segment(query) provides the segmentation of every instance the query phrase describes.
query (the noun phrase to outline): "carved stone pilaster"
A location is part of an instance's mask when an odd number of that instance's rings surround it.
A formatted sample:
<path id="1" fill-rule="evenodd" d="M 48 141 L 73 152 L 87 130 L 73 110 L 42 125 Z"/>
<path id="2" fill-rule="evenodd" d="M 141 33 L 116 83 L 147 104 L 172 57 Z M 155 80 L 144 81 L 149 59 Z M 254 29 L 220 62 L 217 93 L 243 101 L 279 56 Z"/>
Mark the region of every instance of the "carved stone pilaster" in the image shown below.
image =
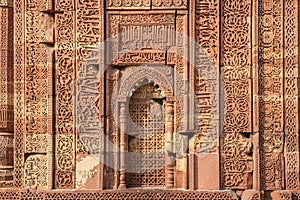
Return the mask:
<path id="1" fill-rule="evenodd" d="M 120 133 L 120 182 L 119 189 L 125 189 L 126 187 L 126 155 L 125 155 L 128 150 L 128 137 L 126 133 L 126 128 L 127 130 L 126 124 L 127 126 L 126 109 L 126 104 L 125 102 L 121 102 L 120 105 L 120 130 L 121 128 Z"/>
<path id="2" fill-rule="evenodd" d="M 173 154 L 174 150 L 173 151 L 173 147 L 174 123 L 174 102 L 172 101 L 168 101 L 166 105 L 166 123 L 165 127 L 166 131 L 166 145 L 167 151 L 166 166 L 167 164 L 166 171 L 166 187 L 174 187 L 174 170 L 175 162 Z"/>

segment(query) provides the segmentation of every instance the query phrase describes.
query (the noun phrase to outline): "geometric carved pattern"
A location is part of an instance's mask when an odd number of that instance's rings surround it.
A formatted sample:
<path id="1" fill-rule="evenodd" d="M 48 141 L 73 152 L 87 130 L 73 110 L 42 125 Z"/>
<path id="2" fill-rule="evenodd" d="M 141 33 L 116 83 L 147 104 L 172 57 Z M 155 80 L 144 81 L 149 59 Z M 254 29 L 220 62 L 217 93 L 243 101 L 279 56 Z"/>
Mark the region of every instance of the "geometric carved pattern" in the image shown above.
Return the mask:
<path id="1" fill-rule="evenodd" d="M 26 0 L 26 10 L 31 11 L 52 11 L 52 0 Z"/>
<path id="2" fill-rule="evenodd" d="M 130 125 L 129 148 L 129 156 L 128 169 L 134 173 L 127 173 L 128 185 L 133 186 L 161 186 L 165 185 L 165 171 L 164 167 L 165 163 L 165 154 L 164 150 L 165 144 L 165 136 L 164 132 L 165 116 L 162 99 L 158 100 L 161 96 L 153 84 L 148 84 L 137 89 L 131 97 L 129 105 L 130 119 L 131 117 L 133 123 Z M 154 97 L 157 100 L 153 100 Z"/>
<path id="3" fill-rule="evenodd" d="M 5 6 L 9 7 L 13 7 L 13 0 L 0 0 L 0 7 L 7 7 Z"/>
<path id="4" fill-rule="evenodd" d="M 39 8 L 38 0 L 31 0 L 30 2 L 26 0 L 26 9 L 30 9 L 25 11 L 26 21 L 25 28 L 25 69 L 25 74 L 24 78 L 25 82 L 25 126 L 26 130 L 25 141 L 25 153 L 29 153 L 24 165 L 25 166 L 24 173 L 25 173 L 24 182 L 26 188 L 41 188 L 48 189 L 52 187 L 52 149 L 53 126 L 52 119 L 52 63 L 52 58 L 53 46 L 51 47 L 53 40 L 53 16 L 45 12 L 49 8 L 41 6 Z M 40 141 L 36 142 L 36 138 L 40 138 Z M 52 5 L 52 0 L 47 4 Z M 42 154 L 35 154 L 37 153 L 44 153 Z"/>
<path id="5" fill-rule="evenodd" d="M 50 135 L 44 134 L 26 134 L 25 139 L 26 142 L 25 147 L 25 152 L 28 153 L 47 153 L 47 145 L 51 142 L 51 138 Z M 47 138 L 48 137 L 50 138 Z"/>
<path id="6" fill-rule="evenodd" d="M 258 4 L 259 6 L 258 10 L 260 15 L 258 35 L 260 39 L 259 41 L 258 56 L 258 64 L 259 88 L 258 92 L 259 96 L 259 124 L 260 146 L 262 153 L 260 156 L 261 170 L 261 187 L 270 190 L 281 189 L 283 186 L 283 139 L 283 74 L 283 43 L 282 39 L 283 33 L 283 23 L 278 23 L 283 21 L 283 0 L 277 0 L 272 1 L 266 0 L 260 0 Z"/>
<path id="7" fill-rule="evenodd" d="M 16 187 L 23 187 L 24 174 L 23 170 L 24 162 L 24 141 L 23 137 L 25 130 L 25 117 L 24 108 L 25 104 L 24 95 L 25 91 L 24 82 L 25 59 L 24 58 L 24 45 L 25 35 L 24 31 L 25 17 L 25 10 L 24 12 L 25 2 L 22 0 L 14 0 L 14 67 L 14 96 L 15 100 L 14 107 L 14 132 L 15 138 L 14 136 L 15 144 L 14 149 L 15 149 L 14 153 L 15 161 L 14 168 L 15 176 L 14 178 Z"/>
<path id="8" fill-rule="evenodd" d="M 223 132 L 221 138 L 222 143 L 221 147 L 222 157 L 222 186 L 226 188 L 237 188 L 241 189 L 250 188 L 253 183 L 249 182 L 252 172 L 252 159 L 251 155 L 252 147 L 250 135 L 252 131 L 251 126 L 252 122 L 251 109 L 251 49 L 250 36 L 251 25 L 249 19 L 251 15 L 251 0 L 236 1 L 226 0 L 222 2 L 223 15 L 222 26 L 222 54 L 221 59 L 223 91 L 224 91 L 224 109 Z"/>

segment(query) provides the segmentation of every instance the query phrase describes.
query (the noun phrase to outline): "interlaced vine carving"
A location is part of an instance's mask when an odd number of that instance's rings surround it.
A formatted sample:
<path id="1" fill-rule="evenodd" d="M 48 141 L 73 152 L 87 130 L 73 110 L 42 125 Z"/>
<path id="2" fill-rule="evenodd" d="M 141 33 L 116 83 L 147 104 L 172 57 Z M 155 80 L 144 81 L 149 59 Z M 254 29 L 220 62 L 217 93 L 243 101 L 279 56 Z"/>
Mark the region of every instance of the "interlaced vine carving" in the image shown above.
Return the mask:
<path id="1" fill-rule="evenodd" d="M 55 59 L 56 57 L 56 135 L 56 171 L 55 184 L 56 188 L 74 188 L 75 184 L 74 176 L 75 176 L 74 170 L 75 166 L 75 122 L 73 112 L 74 104 L 73 100 L 75 75 L 75 24 L 75 11 L 67 11 L 68 8 L 65 8 L 66 11 L 55 15 L 56 28 L 55 39 L 57 47 Z M 66 0 L 66 6 L 68 5 Z"/>
<path id="2" fill-rule="evenodd" d="M 252 150 L 251 137 L 246 135 L 252 133 L 251 124 L 251 76 L 251 62 L 250 33 L 251 27 L 249 19 L 251 15 L 251 0 L 236 1 L 226 0 L 222 2 L 223 15 L 222 30 L 222 51 L 221 56 L 222 78 L 224 94 L 224 101 L 225 105 L 224 109 L 223 132 L 221 139 L 222 144 L 221 148 L 222 156 L 222 186 L 226 188 L 238 188 L 242 189 L 252 187 L 248 180 L 251 178 L 252 168 L 252 159 L 251 154 Z"/>

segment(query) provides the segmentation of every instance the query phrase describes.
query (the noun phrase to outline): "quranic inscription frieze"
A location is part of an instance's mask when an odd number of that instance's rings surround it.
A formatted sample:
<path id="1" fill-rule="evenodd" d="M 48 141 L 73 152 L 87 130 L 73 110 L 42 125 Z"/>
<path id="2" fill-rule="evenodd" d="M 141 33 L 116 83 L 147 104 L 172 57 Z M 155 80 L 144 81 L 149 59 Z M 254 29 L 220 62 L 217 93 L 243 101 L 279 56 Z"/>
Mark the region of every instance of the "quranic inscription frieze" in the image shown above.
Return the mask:
<path id="1" fill-rule="evenodd" d="M 76 47 L 75 84 L 76 90 L 75 99 L 75 112 L 76 130 L 75 137 L 77 141 L 76 144 L 81 143 L 86 150 L 86 154 L 82 153 L 76 154 L 75 169 L 76 169 L 75 186 L 76 189 L 103 189 L 103 166 L 104 138 L 105 134 L 104 129 L 104 74 L 104 50 L 102 47 L 104 40 L 104 1 L 99 1 L 91 0 L 89 1 L 80 1 L 76 2 Z M 74 152 L 78 152 L 77 148 Z"/>
<path id="2" fill-rule="evenodd" d="M 124 13 L 109 12 L 108 17 L 107 28 L 109 50 L 107 64 L 116 63 L 126 63 L 130 64 L 139 63 L 137 64 L 145 63 L 147 60 L 151 62 L 162 62 L 165 58 L 165 52 L 168 47 L 175 46 L 175 13 L 152 13 L 148 15 L 138 14 L 129 11 Z"/>
<path id="3" fill-rule="evenodd" d="M 209 2 L 201 0 L 197 0 L 195 3 L 195 42 L 196 44 L 194 73 L 192 73 L 191 77 L 194 81 L 194 88 L 196 100 L 196 109 L 199 114 L 199 119 L 197 125 L 197 131 L 195 138 L 193 149 L 194 153 L 205 153 L 218 152 L 219 128 L 219 98 L 219 55 L 219 12 L 219 6 L 218 1 Z M 213 17 L 216 20 L 210 21 Z"/>

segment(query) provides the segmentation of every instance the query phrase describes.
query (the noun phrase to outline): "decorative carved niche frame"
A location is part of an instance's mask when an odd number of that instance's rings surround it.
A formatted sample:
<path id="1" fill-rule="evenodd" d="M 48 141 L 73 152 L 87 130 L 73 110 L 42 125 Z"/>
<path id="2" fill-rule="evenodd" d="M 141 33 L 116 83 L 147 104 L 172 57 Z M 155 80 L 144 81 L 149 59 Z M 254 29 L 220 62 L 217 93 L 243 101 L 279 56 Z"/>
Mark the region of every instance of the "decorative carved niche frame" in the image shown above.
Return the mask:
<path id="1" fill-rule="evenodd" d="M 116 106 L 112 108 L 114 117 L 119 126 L 112 135 L 116 143 L 121 145 L 120 160 L 115 162 L 120 163 L 120 173 L 114 171 L 114 188 L 126 188 L 126 180 L 125 163 L 124 151 L 128 151 L 128 139 L 126 134 L 127 120 L 126 116 L 130 98 L 135 88 L 138 88 L 140 83 L 146 80 L 155 84 L 163 91 L 166 102 L 166 115 L 169 116 L 165 123 L 166 131 L 166 139 L 168 159 L 166 170 L 166 187 L 176 187 L 174 179 L 174 173 L 176 165 L 175 156 L 175 146 L 173 141 L 174 133 L 180 126 L 184 106 L 182 90 L 184 86 L 184 74 L 187 67 L 183 57 L 186 56 L 184 45 L 185 43 L 183 35 L 187 34 L 187 26 L 185 26 L 187 21 L 187 12 L 181 11 L 176 14 L 176 10 L 166 10 L 162 11 L 123 11 L 119 12 L 115 11 L 107 11 L 107 34 L 108 48 L 106 64 L 118 71 L 120 80 L 114 80 L 112 84 L 115 86 L 110 102 Z M 148 34 L 143 34 L 144 30 Z M 111 92 L 111 88 L 107 88 Z"/>

